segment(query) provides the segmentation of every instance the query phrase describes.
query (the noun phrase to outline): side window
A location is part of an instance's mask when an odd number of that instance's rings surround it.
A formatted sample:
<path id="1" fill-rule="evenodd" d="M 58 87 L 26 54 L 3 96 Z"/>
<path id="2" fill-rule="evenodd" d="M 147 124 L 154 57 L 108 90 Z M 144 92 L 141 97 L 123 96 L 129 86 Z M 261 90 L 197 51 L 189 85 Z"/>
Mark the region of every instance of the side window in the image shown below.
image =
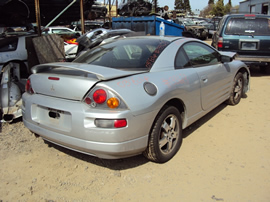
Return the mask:
<path id="1" fill-rule="evenodd" d="M 175 60 L 175 69 L 179 69 L 189 67 L 191 66 L 183 48 L 180 48 L 180 49 L 177 54 Z"/>
<path id="2" fill-rule="evenodd" d="M 218 24 L 217 28 L 217 32 L 220 34 L 222 28 L 224 24 L 226 17 L 223 17 Z"/>
<path id="3" fill-rule="evenodd" d="M 0 52 L 16 51 L 14 50 L 16 50 L 18 45 L 18 40 L 20 39 L 16 38 L 7 38 L 0 41 Z"/>
<path id="4" fill-rule="evenodd" d="M 200 66 L 209 65 L 215 64 L 219 62 L 218 58 L 219 54 L 218 52 L 204 44 L 197 42 L 191 42 L 184 45 L 183 48 L 191 64 L 192 65 L 196 67 L 196 66 Z"/>

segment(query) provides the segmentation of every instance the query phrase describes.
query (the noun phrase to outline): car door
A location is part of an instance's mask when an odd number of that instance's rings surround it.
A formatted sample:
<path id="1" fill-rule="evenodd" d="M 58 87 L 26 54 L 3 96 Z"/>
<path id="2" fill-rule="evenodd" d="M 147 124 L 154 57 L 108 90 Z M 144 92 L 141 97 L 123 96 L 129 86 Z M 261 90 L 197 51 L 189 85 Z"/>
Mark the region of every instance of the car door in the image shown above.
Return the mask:
<path id="1" fill-rule="evenodd" d="M 207 45 L 200 42 L 189 42 L 184 45 L 183 48 L 188 58 L 190 63 L 197 73 L 201 87 L 201 103 L 202 109 L 206 111 L 212 109 L 227 99 L 231 89 L 231 83 L 229 75 L 230 73 L 230 67 L 225 65 L 221 63 L 219 58 L 220 54 L 215 50 Z"/>

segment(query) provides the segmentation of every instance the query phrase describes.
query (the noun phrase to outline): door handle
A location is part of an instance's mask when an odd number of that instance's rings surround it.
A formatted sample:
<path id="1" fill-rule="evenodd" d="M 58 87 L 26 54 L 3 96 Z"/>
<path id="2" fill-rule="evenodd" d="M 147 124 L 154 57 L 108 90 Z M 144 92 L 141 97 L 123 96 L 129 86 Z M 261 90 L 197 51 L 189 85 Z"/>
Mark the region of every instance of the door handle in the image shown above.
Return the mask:
<path id="1" fill-rule="evenodd" d="M 208 80 L 207 76 L 201 76 L 201 78 L 202 82 L 207 83 L 208 81 Z"/>

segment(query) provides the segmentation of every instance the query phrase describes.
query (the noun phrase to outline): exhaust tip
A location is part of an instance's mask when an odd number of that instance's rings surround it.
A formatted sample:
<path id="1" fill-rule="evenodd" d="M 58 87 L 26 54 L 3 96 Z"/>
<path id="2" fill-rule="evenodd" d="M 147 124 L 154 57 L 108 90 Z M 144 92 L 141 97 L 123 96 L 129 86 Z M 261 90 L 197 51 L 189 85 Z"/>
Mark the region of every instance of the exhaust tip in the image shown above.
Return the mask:
<path id="1" fill-rule="evenodd" d="M 6 114 L 3 116 L 3 120 L 7 122 L 9 122 L 13 121 L 14 117 L 14 115 L 10 114 Z"/>

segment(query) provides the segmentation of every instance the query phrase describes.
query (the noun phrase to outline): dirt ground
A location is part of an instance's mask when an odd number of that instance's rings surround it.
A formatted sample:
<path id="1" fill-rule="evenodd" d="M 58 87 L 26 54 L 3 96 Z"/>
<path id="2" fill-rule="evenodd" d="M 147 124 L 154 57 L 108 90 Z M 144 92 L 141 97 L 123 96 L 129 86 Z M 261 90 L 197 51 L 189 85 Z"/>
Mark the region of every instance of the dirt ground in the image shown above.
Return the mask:
<path id="1" fill-rule="evenodd" d="M 165 164 L 157 164 L 147 161 L 142 155 L 130 158 L 118 160 L 104 160 L 70 151 L 57 146 L 48 146 L 41 138 L 37 138 L 26 128 L 20 120 L 10 124 L 4 123 L 0 135 L 0 201 L 45 201 L 49 202 L 66 201 L 188 201 L 231 201 L 270 202 L 270 196 L 270 86 L 270 76 L 260 74 L 257 69 L 252 69 L 251 88 L 246 98 L 242 99 L 239 105 L 233 107 L 222 104 L 209 114 L 192 125 L 184 131 L 185 137 L 181 148 L 174 158 Z"/>

